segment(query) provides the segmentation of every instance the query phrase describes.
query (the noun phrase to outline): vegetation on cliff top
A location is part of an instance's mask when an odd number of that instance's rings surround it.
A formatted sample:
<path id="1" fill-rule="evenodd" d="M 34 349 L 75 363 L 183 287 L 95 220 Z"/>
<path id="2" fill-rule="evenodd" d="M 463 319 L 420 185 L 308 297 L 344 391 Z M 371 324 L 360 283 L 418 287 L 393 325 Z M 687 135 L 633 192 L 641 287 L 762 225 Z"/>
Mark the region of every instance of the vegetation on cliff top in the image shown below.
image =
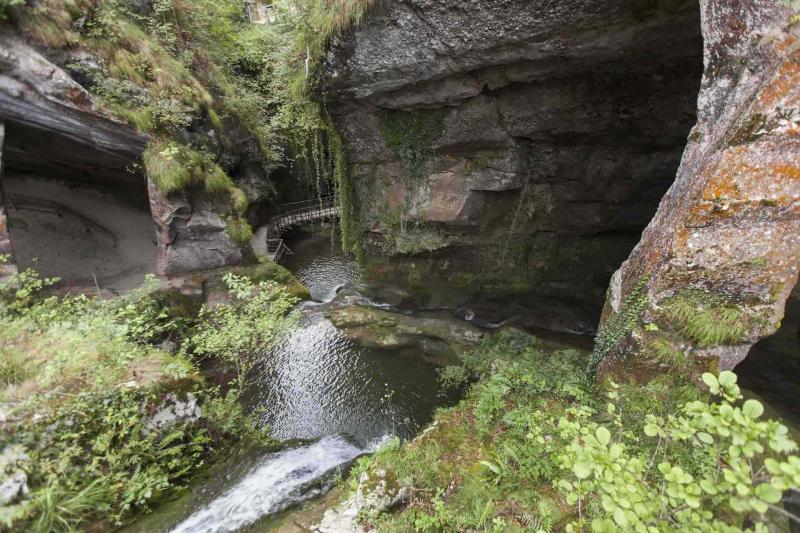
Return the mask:
<path id="1" fill-rule="evenodd" d="M 15 0 L 3 0 L 0 9 L 24 35 L 46 48 L 62 50 L 83 48 L 99 58 L 100 62 L 75 60 L 66 66 L 108 111 L 152 137 L 143 161 L 149 178 L 166 194 L 199 187 L 222 200 L 220 208 L 231 222 L 229 228 L 239 242 L 249 235 L 240 198 L 244 196 L 227 152 L 242 142 L 242 130 L 256 146 L 266 184 L 273 169 L 288 163 L 308 195 L 337 189 L 341 203 L 343 244 L 347 251 L 358 251 L 357 230 L 344 147 L 325 110 L 318 90 L 319 66 L 329 39 L 358 21 L 375 0 L 284 0 L 276 3 L 277 20 L 268 26 L 248 23 L 243 2 L 236 0 L 157 0 L 147 3 L 132 3 L 119 0 L 39 0 L 34 7 Z"/>
<path id="2" fill-rule="evenodd" d="M 229 273 L 224 279 L 230 291 L 230 304 L 206 308 L 173 291 L 156 291 L 157 283 L 152 279 L 141 289 L 114 300 L 76 296 L 46 296 L 43 291 L 55 280 L 42 279 L 32 271 L 25 271 L 0 285 L 0 477 L 5 483 L 0 509 L 0 527 L 44 532 L 115 528 L 182 487 L 207 462 L 226 452 L 234 442 L 254 439 L 269 442 L 259 425 L 241 410 L 238 397 L 256 355 L 291 327 L 294 318 L 286 313 L 296 300 L 282 287 L 270 281 L 255 282 Z M 234 367 L 234 379 L 223 388 L 207 383 L 198 363 L 211 357 Z"/>
<path id="3" fill-rule="evenodd" d="M 756 400 L 743 401 L 733 373 L 702 376 L 713 398 L 709 404 L 695 385 L 666 374 L 643 387 L 611 384 L 604 394 L 585 380 L 586 354 L 572 350 L 558 350 L 513 329 L 490 338 L 468 358 L 463 371 L 447 370 L 444 374 L 452 384 L 471 374 L 480 378 L 461 405 L 439 412 L 432 428 L 412 443 L 389 445 L 374 456 L 359 460 L 350 478 L 354 489 L 362 472 L 385 471 L 384 479 L 393 480 L 393 488 L 406 487 L 408 498 L 405 506 L 363 519 L 380 531 L 709 531 L 765 530 L 767 521 L 788 519 L 780 504 L 783 491 L 800 484 L 800 458 L 785 426 L 763 418 L 763 406 Z"/>

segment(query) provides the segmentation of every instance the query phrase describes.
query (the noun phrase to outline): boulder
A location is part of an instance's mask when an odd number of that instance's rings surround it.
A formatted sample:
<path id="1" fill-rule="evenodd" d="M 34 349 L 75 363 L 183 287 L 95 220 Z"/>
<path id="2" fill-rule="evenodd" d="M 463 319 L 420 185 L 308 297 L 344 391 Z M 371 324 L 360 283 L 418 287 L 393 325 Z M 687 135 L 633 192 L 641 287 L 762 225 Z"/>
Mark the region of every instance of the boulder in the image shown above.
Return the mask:
<path id="1" fill-rule="evenodd" d="M 158 262 L 158 271 L 164 275 L 173 275 L 202 270 L 206 270 L 238 264 L 242 261 L 241 247 L 235 243 L 228 233 L 226 222 L 212 206 L 205 206 L 200 202 L 190 203 L 187 193 L 181 192 L 166 195 L 150 181 L 148 187 L 151 212 L 156 223 L 159 249 Z"/>
<path id="2" fill-rule="evenodd" d="M 705 68 L 697 109 L 698 121 L 691 133 L 676 178 L 634 250 L 611 280 L 601 328 L 606 327 L 636 299 L 644 299 L 642 320 L 624 331 L 615 332 L 614 344 L 599 369 L 606 373 L 627 372 L 653 353 L 654 343 L 684 352 L 702 368 L 731 369 L 746 356 L 753 343 L 777 330 L 783 315 L 785 303 L 796 282 L 800 265 L 800 94 L 800 33 L 793 8 L 766 0 L 705 0 L 701 2 Z M 645 371 L 649 375 L 656 370 L 652 364 Z M 655 324 L 644 330 L 642 323 Z"/>
<path id="3" fill-rule="evenodd" d="M 394 350 L 413 347 L 419 349 L 437 363 L 444 363 L 460 355 L 468 348 L 477 345 L 484 335 L 483 331 L 465 322 L 449 317 L 418 317 L 371 307 L 354 305 L 346 305 L 340 307 L 336 306 L 326 312 L 326 316 L 349 337 L 365 345 L 381 349 Z"/>
<path id="4" fill-rule="evenodd" d="M 319 533 L 362 533 L 366 531 L 361 522 L 376 517 L 382 512 L 393 508 L 405 502 L 408 497 L 408 489 L 399 485 L 392 472 L 381 469 L 364 473 L 360 475 L 356 493 L 343 502 L 325 512 L 320 523 L 312 527 L 312 531 Z"/>

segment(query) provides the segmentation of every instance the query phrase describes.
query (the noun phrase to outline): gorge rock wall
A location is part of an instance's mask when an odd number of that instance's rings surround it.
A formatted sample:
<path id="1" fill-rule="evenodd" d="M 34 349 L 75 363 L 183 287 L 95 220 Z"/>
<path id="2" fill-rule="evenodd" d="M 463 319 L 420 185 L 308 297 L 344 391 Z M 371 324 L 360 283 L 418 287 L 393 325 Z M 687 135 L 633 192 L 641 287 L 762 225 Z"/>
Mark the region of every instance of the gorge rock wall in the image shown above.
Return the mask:
<path id="1" fill-rule="evenodd" d="M 567 2 L 504 0 L 488 4 L 475 0 L 399 0 L 378 5 L 357 27 L 333 42 L 326 59 L 323 86 L 327 108 L 348 146 L 354 204 L 369 272 L 428 294 L 430 305 L 467 305 L 475 309 L 496 297 L 508 315 L 526 311 L 534 324 L 572 331 L 590 331 L 596 323 L 610 276 L 634 246 L 675 174 L 688 133 L 695 120 L 695 101 L 702 69 L 699 13 L 695 2 L 678 0 L 656 2 L 583 0 Z"/>
<path id="2" fill-rule="evenodd" d="M 88 72 L 102 73 L 105 67 L 100 59 L 80 47 L 63 50 L 38 50 L 7 26 L 0 26 L 0 120 L 6 123 L 4 163 L 7 170 L 66 180 L 80 180 L 107 189 L 125 188 L 150 202 L 159 249 L 157 270 L 168 275 L 238 264 L 251 252 L 233 241 L 221 214 L 223 210 L 213 197 L 181 192 L 167 196 L 148 183 L 140 162 L 149 138 L 104 111 Z M 254 164 L 243 149 L 241 154 L 231 153 L 230 158 L 242 172 L 246 187 L 256 197 L 260 192 Z M 0 254 L 4 235 L 7 248 L 13 241 L 13 229 L 10 238 L 0 210 Z M 247 145 L 247 139 L 242 139 L 236 124 L 231 124 L 231 135 L 239 147 Z"/>
<path id="3" fill-rule="evenodd" d="M 14 260 L 13 249 L 10 239 L 8 229 L 8 221 L 5 204 L 5 195 L 0 181 L 0 283 L 4 282 L 11 276 L 17 273 L 17 268 Z M 0 177 L 2 176 L 3 168 L 3 152 L 5 136 L 5 126 L 4 122 L 0 121 Z"/>
<path id="4" fill-rule="evenodd" d="M 705 0 L 701 2 L 705 68 L 698 104 L 698 118 L 675 180 L 632 254 L 615 275 L 609 289 L 603 325 L 612 324 L 612 317 L 636 299 L 646 299 L 643 322 L 655 324 L 647 329 L 638 324 L 607 354 L 600 371 L 630 373 L 638 368 L 649 374 L 659 367 L 651 364 L 658 353 L 684 354 L 701 366 L 710 365 L 730 369 L 745 357 L 754 341 L 773 333 L 781 323 L 787 298 L 797 280 L 800 250 L 800 27 L 800 15 L 783 4 L 766 0 Z"/>

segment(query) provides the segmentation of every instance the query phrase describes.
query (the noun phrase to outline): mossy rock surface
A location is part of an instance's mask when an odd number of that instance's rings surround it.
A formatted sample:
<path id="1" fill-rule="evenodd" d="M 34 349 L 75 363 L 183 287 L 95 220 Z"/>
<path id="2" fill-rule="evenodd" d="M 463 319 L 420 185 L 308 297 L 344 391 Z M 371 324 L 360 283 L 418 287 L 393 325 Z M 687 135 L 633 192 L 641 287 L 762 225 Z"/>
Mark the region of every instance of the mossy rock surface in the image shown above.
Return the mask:
<path id="1" fill-rule="evenodd" d="M 251 265 L 233 267 L 214 272 L 205 281 L 204 286 L 207 302 L 215 302 L 221 299 L 224 300 L 224 296 L 227 292 L 227 288 L 223 280 L 224 274 L 231 273 L 249 278 L 255 283 L 266 281 L 272 281 L 284 286 L 291 295 L 301 300 L 307 300 L 311 298 L 309 290 L 286 268 L 272 261 L 268 261 Z"/>
<path id="2" fill-rule="evenodd" d="M 415 348 L 429 356 L 434 363 L 441 364 L 457 360 L 467 348 L 478 344 L 484 335 L 483 331 L 467 323 L 451 318 L 425 318 L 406 315 L 363 306 L 347 306 L 329 310 L 326 314 L 333 324 L 350 337 L 365 345 L 381 349 L 396 349 Z"/>

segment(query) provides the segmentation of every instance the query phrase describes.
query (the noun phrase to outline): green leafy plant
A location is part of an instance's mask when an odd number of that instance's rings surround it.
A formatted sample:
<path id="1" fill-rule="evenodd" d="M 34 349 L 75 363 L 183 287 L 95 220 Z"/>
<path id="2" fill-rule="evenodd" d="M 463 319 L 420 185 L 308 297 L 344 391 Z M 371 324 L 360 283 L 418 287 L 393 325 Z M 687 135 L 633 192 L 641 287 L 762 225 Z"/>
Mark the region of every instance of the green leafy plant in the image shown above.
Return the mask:
<path id="1" fill-rule="evenodd" d="M 743 401 L 734 373 L 704 374 L 703 379 L 713 397 L 710 403 L 694 386 L 667 375 L 642 386 L 607 384 L 604 397 L 584 378 L 585 354 L 551 350 L 518 332 L 506 331 L 484 342 L 468 360 L 468 367 L 482 376 L 461 405 L 439 412 L 434 426 L 413 443 L 396 444 L 359 465 L 360 472 L 380 469 L 395 472 L 398 482 L 412 495 L 406 507 L 369 520 L 378 530 L 418 530 L 423 531 L 488 529 L 501 521 L 508 530 L 566 531 L 739 531 L 743 529 L 765 531 L 767 520 L 796 519 L 780 506 L 781 493 L 800 484 L 800 459 L 785 425 L 763 418 L 763 407 L 755 400 Z"/>
<path id="2" fill-rule="evenodd" d="M 618 310 L 612 314 L 604 323 L 595 339 L 594 348 L 592 352 L 587 370 L 587 376 L 590 380 L 594 379 L 598 366 L 603 359 L 633 328 L 637 323 L 648 302 L 647 291 L 647 278 L 641 278 L 633 287 Z"/>
<path id="3" fill-rule="evenodd" d="M 212 319 L 237 316 L 240 322 L 235 332 L 238 348 L 245 345 L 248 334 L 264 341 L 263 331 L 248 331 L 246 327 L 270 328 L 270 335 L 276 338 L 291 321 L 278 311 L 290 301 L 283 290 L 262 284 L 260 288 L 242 278 L 230 278 L 235 297 L 244 298 L 259 290 L 254 302 L 267 317 L 274 296 L 277 321 L 258 320 L 258 309 L 237 307 L 235 312 L 207 311 L 198 322 L 194 308 L 181 295 L 158 290 L 159 282 L 150 276 L 143 287 L 117 299 L 106 300 L 75 296 L 44 295 L 43 290 L 49 284 L 33 271 L 25 271 L 4 287 L 0 308 L 0 399 L 7 407 L 0 439 L 0 477 L 24 475 L 31 492 L 0 508 L 0 526 L 11 530 L 70 531 L 92 527 L 117 527 L 139 513 L 147 511 L 162 497 L 179 489 L 203 464 L 241 438 L 265 440 L 266 436 L 241 409 L 237 390 L 205 389 L 196 366 L 186 357 L 167 353 L 156 346 L 167 341 L 180 345 L 191 330 L 204 340 Z M 194 418 L 180 419 L 164 427 L 153 426 L 151 416 L 173 400 L 196 402 L 199 410 Z M 218 356 L 208 351 L 204 357 Z"/>
<path id="4" fill-rule="evenodd" d="M 184 353 L 193 357 L 218 357 L 234 365 L 237 373 L 237 384 L 240 390 L 246 387 L 250 371 L 257 362 L 259 356 L 275 344 L 297 319 L 296 315 L 288 312 L 297 301 L 284 288 L 274 282 L 266 281 L 255 284 L 247 278 L 229 273 L 223 279 L 229 290 L 232 300 L 228 305 L 202 308 L 199 314 L 199 321 L 193 333 L 186 341 L 183 348 Z"/>

